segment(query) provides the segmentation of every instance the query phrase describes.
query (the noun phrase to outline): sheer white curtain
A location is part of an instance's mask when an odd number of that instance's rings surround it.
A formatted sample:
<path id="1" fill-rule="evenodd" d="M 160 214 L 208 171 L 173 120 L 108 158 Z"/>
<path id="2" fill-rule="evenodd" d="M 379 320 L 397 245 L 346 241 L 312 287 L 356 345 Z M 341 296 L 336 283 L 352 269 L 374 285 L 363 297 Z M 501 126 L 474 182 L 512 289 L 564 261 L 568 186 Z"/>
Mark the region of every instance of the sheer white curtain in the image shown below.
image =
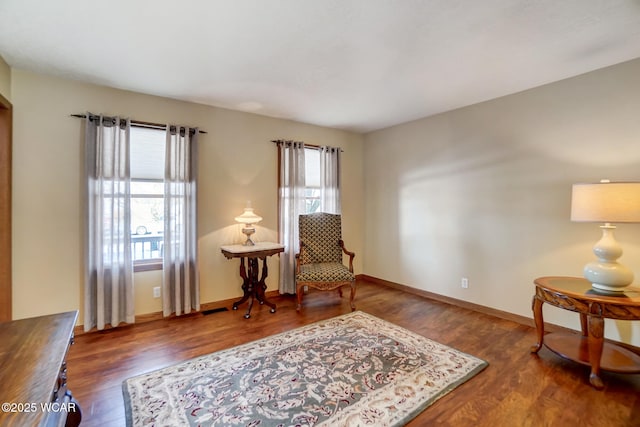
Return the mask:
<path id="1" fill-rule="evenodd" d="M 167 126 L 166 145 L 164 238 L 163 281 L 163 315 L 167 316 L 173 313 L 180 315 L 200 310 L 199 295 L 199 285 L 197 260 L 196 200 L 197 156 L 197 140 L 198 130 L 183 127 Z"/>
<path id="2" fill-rule="evenodd" d="M 341 214 L 340 187 L 341 149 L 332 147 L 323 146 L 319 148 L 320 154 L 320 211 L 330 213 L 337 214 Z"/>
<path id="3" fill-rule="evenodd" d="M 305 211 L 305 178 L 304 143 L 292 141 L 275 141 L 278 145 L 280 170 L 279 171 L 279 235 L 280 243 L 285 245 L 285 250 L 280 257 L 280 269 L 279 292 L 283 294 L 295 294 L 296 289 L 295 282 L 295 254 L 299 251 L 298 230 L 298 216 Z"/>
<path id="4" fill-rule="evenodd" d="M 84 330 L 87 331 L 95 327 L 101 331 L 107 323 L 114 327 L 122 322 L 134 323 L 133 272 L 131 250 L 130 186 L 129 161 L 130 121 L 112 117 L 96 116 L 88 112 L 86 122 L 85 151 L 86 205 L 84 315 Z"/>

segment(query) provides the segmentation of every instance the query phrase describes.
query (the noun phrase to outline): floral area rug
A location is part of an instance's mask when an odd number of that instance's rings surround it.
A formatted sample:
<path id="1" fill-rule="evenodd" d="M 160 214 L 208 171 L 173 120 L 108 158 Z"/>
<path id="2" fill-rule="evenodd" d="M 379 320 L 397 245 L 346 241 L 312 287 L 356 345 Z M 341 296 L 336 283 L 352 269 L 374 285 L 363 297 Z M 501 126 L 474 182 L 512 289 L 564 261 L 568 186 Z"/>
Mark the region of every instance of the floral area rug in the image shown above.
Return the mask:
<path id="1" fill-rule="evenodd" d="M 199 357 L 179 364 L 128 379 L 123 382 L 127 426 L 354 426 L 358 425 L 392 426 L 405 424 L 438 399 L 488 366 L 485 361 L 443 345 L 361 311 L 357 311 L 236 347 Z"/>

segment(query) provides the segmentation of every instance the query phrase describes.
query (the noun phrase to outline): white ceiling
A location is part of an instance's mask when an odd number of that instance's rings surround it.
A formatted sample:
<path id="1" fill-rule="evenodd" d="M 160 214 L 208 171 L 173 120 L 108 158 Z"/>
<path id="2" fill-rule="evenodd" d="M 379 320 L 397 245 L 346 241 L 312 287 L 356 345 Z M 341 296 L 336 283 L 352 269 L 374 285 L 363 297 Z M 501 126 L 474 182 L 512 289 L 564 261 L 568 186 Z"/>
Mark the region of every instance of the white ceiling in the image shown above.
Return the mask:
<path id="1" fill-rule="evenodd" d="M 523 90 L 640 57 L 640 0 L 178 0 L 0 0 L 0 54 L 11 67 L 140 92 L 360 132 L 367 132 Z"/>

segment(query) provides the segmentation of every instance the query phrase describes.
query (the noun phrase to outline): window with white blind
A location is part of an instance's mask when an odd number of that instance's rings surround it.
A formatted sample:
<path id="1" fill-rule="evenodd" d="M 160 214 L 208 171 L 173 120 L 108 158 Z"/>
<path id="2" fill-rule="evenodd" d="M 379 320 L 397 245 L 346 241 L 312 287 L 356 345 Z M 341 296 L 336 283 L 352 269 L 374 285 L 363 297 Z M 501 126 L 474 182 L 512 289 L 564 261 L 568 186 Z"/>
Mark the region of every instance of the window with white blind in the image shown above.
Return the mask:
<path id="1" fill-rule="evenodd" d="M 164 215 L 164 180 L 166 131 L 139 127 L 132 127 L 130 137 L 130 166 L 131 180 L 130 193 L 132 256 L 135 265 L 150 264 L 161 266 L 163 251 Z"/>
<path id="2" fill-rule="evenodd" d="M 317 212 L 320 207 L 320 194 L 321 190 L 320 185 L 320 153 L 318 149 L 305 147 L 305 213 L 307 214 Z"/>

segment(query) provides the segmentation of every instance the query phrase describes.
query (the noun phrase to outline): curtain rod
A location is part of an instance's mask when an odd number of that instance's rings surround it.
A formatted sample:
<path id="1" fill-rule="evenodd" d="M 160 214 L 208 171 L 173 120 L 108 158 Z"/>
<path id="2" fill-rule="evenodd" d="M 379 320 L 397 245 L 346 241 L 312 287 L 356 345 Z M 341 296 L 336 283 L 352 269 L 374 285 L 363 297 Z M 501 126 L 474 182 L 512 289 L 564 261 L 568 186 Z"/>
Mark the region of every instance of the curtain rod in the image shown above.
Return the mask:
<path id="1" fill-rule="evenodd" d="M 318 150 L 322 147 L 319 145 L 309 144 L 303 143 L 305 147 L 305 148 L 316 149 Z M 280 140 L 271 140 L 271 142 L 277 144 L 281 142 L 300 142 L 300 141 Z M 339 151 L 344 152 L 344 151 L 341 147 Z M 339 148 L 337 147 L 329 147 L 332 148 Z"/>
<path id="2" fill-rule="evenodd" d="M 143 121 L 131 120 L 131 124 L 134 126 L 146 128 L 159 129 L 166 129 L 167 125 L 158 123 L 148 122 Z M 70 116 L 78 118 L 87 118 L 86 114 L 71 114 Z M 199 133 L 203 134 L 207 134 L 207 132 L 199 129 Z"/>

